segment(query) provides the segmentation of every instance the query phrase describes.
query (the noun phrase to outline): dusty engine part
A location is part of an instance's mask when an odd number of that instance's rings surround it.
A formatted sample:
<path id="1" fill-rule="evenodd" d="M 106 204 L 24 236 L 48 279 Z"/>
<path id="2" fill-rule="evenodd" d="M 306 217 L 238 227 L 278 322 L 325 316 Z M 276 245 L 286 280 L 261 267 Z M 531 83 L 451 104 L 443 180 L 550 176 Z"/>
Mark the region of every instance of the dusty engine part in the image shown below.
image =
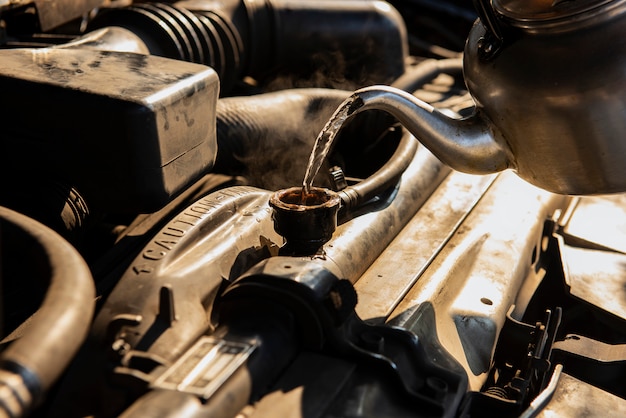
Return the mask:
<path id="1" fill-rule="evenodd" d="M 164 367 L 177 359 L 191 343 L 214 326 L 210 319 L 213 311 L 213 303 L 225 281 L 233 281 L 262 260 L 278 254 L 284 239 L 275 233 L 269 205 L 270 192 L 250 187 L 237 187 L 221 190 L 197 200 L 172 218 L 143 249 L 117 284 L 98 313 L 85 350 L 72 367 L 63 388 L 68 397 L 60 397 L 54 407 L 61 416 L 88 413 L 96 405 L 107 403 L 106 414 L 117 414 L 124 405 L 128 392 L 140 393 L 162 372 Z M 322 266 L 342 277 L 356 280 L 359 274 L 376 256 L 415 212 L 448 171 L 422 147 L 405 173 L 406 185 L 398 190 L 393 200 L 379 203 L 385 209 L 377 216 L 340 227 L 327 249 Z M 107 389 L 108 375 L 101 371 L 113 367 L 113 385 Z M 74 395 L 77 381 L 85 392 L 77 403 Z M 366 245 L 365 240 L 374 233 L 377 237 L 376 241 Z M 98 400 L 107 393 L 117 402 Z M 139 292 L 137 279 L 143 283 Z M 417 193 L 421 198 L 410 199 Z"/>
<path id="2" fill-rule="evenodd" d="M 439 358 L 434 359 L 426 354 L 421 341 L 405 331 L 382 326 L 368 325 L 361 321 L 353 311 L 357 298 L 353 286 L 346 280 L 340 280 L 315 260 L 300 259 L 292 257 L 274 257 L 260 263 L 238 279 L 225 290 L 217 306 L 224 324 L 229 326 L 235 317 L 245 321 L 246 313 L 251 307 L 253 312 L 264 312 L 262 305 L 287 307 L 293 318 L 278 318 L 278 322 L 284 323 L 295 322 L 293 332 L 305 348 L 324 351 L 390 373 L 400 389 L 411 397 L 416 408 L 420 408 L 424 414 L 447 415 L 447 410 L 455 410 L 462 397 L 461 393 L 465 390 L 466 378 L 462 368 L 454 366 L 455 361 L 442 350 Z M 285 368 L 283 350 L 279 351 L 277 346 L 275 356 L 282 359 Z M 252 388 L 258 390 L 254 380 L 256 376 L 251 372 L 253 383 Z M 441 368 L 437 363 L 447 363 L 448 368 Z M 259 397 L 252 391 L 252 399 Z"/>
<path id="3" fill-rule="evenodd" d="M 0 110 L 5 118 L 1 144 L 4 155 L 21 156 L 6 161 L 2 168 L 3 173 L 33 178 L 53 175 L 77 187 L 89 204 L 111 212 L 139 212 L 157 209 L 212 166 L 216 154 L 215 109 L 219 86 L 215 72 L 207 67 L 150 56 L 94 50 L 56 49 L 28 50 L 2 50 L 1 87 L 4 94 L 16 97 L 12 102 L 3 102 Z M 36 125 L 29 124 L 29 115 L 35 112 L 40 116 Z M 77 116 L 71 123 L 62 123 L 68 113 Z"/>

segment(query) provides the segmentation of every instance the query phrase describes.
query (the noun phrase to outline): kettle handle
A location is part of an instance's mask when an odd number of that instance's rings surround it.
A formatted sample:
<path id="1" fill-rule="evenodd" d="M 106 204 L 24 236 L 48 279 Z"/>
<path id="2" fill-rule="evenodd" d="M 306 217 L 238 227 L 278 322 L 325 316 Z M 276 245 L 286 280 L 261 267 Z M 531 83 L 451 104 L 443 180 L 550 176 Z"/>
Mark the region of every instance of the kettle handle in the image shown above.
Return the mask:
<path id="1" fill-rule="evenodd" d="M 503 31 L 499 23 L 499 20 L 495 12 L 492 4 L 492 0 L 473 0 L 474 6 L 478 14 L 479 18 L 485 27 L 486 31 L 485 36 L 480 40 L 478 45 L 479 51 L 479 57 L 483 60 L 487 61 L 493 58 L 500 50 L 504 43 Z"/>

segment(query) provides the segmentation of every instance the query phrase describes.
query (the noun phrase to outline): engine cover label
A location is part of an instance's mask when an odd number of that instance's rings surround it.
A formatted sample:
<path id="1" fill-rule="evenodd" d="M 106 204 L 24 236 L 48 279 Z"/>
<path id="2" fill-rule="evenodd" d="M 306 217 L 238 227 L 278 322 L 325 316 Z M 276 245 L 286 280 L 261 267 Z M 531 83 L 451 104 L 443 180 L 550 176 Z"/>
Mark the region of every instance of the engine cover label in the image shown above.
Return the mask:
<path id="1" fill-rule="evenodd" d="M 257 346 L 254 342 L 237 342 L 220 340 L 207 336 L 203 336 L 198 341 L 161 375 L 151 384 L 151 388 L 174 390 L 192 394 L 207 400 L 247 359 Z"/>

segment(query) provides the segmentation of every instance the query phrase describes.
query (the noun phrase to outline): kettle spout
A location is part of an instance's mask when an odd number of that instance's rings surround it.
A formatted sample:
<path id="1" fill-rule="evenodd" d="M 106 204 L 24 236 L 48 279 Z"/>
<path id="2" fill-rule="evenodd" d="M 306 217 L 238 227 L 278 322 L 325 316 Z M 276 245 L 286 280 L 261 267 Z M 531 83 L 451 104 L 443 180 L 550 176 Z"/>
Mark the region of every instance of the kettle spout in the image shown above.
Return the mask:
<path id="1" fill-rule="evenodd" d="M 369 109 L 383 110 L 392 115 L 421 143 L 445 164 L 456 170 L 472 174 L 490 174 L 513 167 L 510 149 L 502 136 L 491 123 L 482 117 L 478 111 L 468 117 L 461 119 L 455 119 L 447 116 L 425 102 L 402 90 L 387 86 L 372 86 L 355 91 L 352 97 L 351 116 Z"/>

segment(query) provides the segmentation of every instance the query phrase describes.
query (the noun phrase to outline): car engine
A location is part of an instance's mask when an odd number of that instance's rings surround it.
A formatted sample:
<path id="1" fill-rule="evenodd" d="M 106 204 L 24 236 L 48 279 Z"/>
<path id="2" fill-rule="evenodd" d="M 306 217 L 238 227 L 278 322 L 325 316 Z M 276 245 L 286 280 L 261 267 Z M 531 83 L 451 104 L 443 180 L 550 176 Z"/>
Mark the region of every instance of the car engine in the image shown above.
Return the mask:
<path id="1" fill-rule="evenodd" d="M 626 415 L 626 207 L 623 137 L 626 132 L 626 50 L 625 0 L 516 1 L 506 0 L 223 0 L 140 1 L 124 0 L 0 0 L 0 262 L 2 345 L 0 368 L 0 409 L 5 417 L 328 417 L 602 417 Z"/>

